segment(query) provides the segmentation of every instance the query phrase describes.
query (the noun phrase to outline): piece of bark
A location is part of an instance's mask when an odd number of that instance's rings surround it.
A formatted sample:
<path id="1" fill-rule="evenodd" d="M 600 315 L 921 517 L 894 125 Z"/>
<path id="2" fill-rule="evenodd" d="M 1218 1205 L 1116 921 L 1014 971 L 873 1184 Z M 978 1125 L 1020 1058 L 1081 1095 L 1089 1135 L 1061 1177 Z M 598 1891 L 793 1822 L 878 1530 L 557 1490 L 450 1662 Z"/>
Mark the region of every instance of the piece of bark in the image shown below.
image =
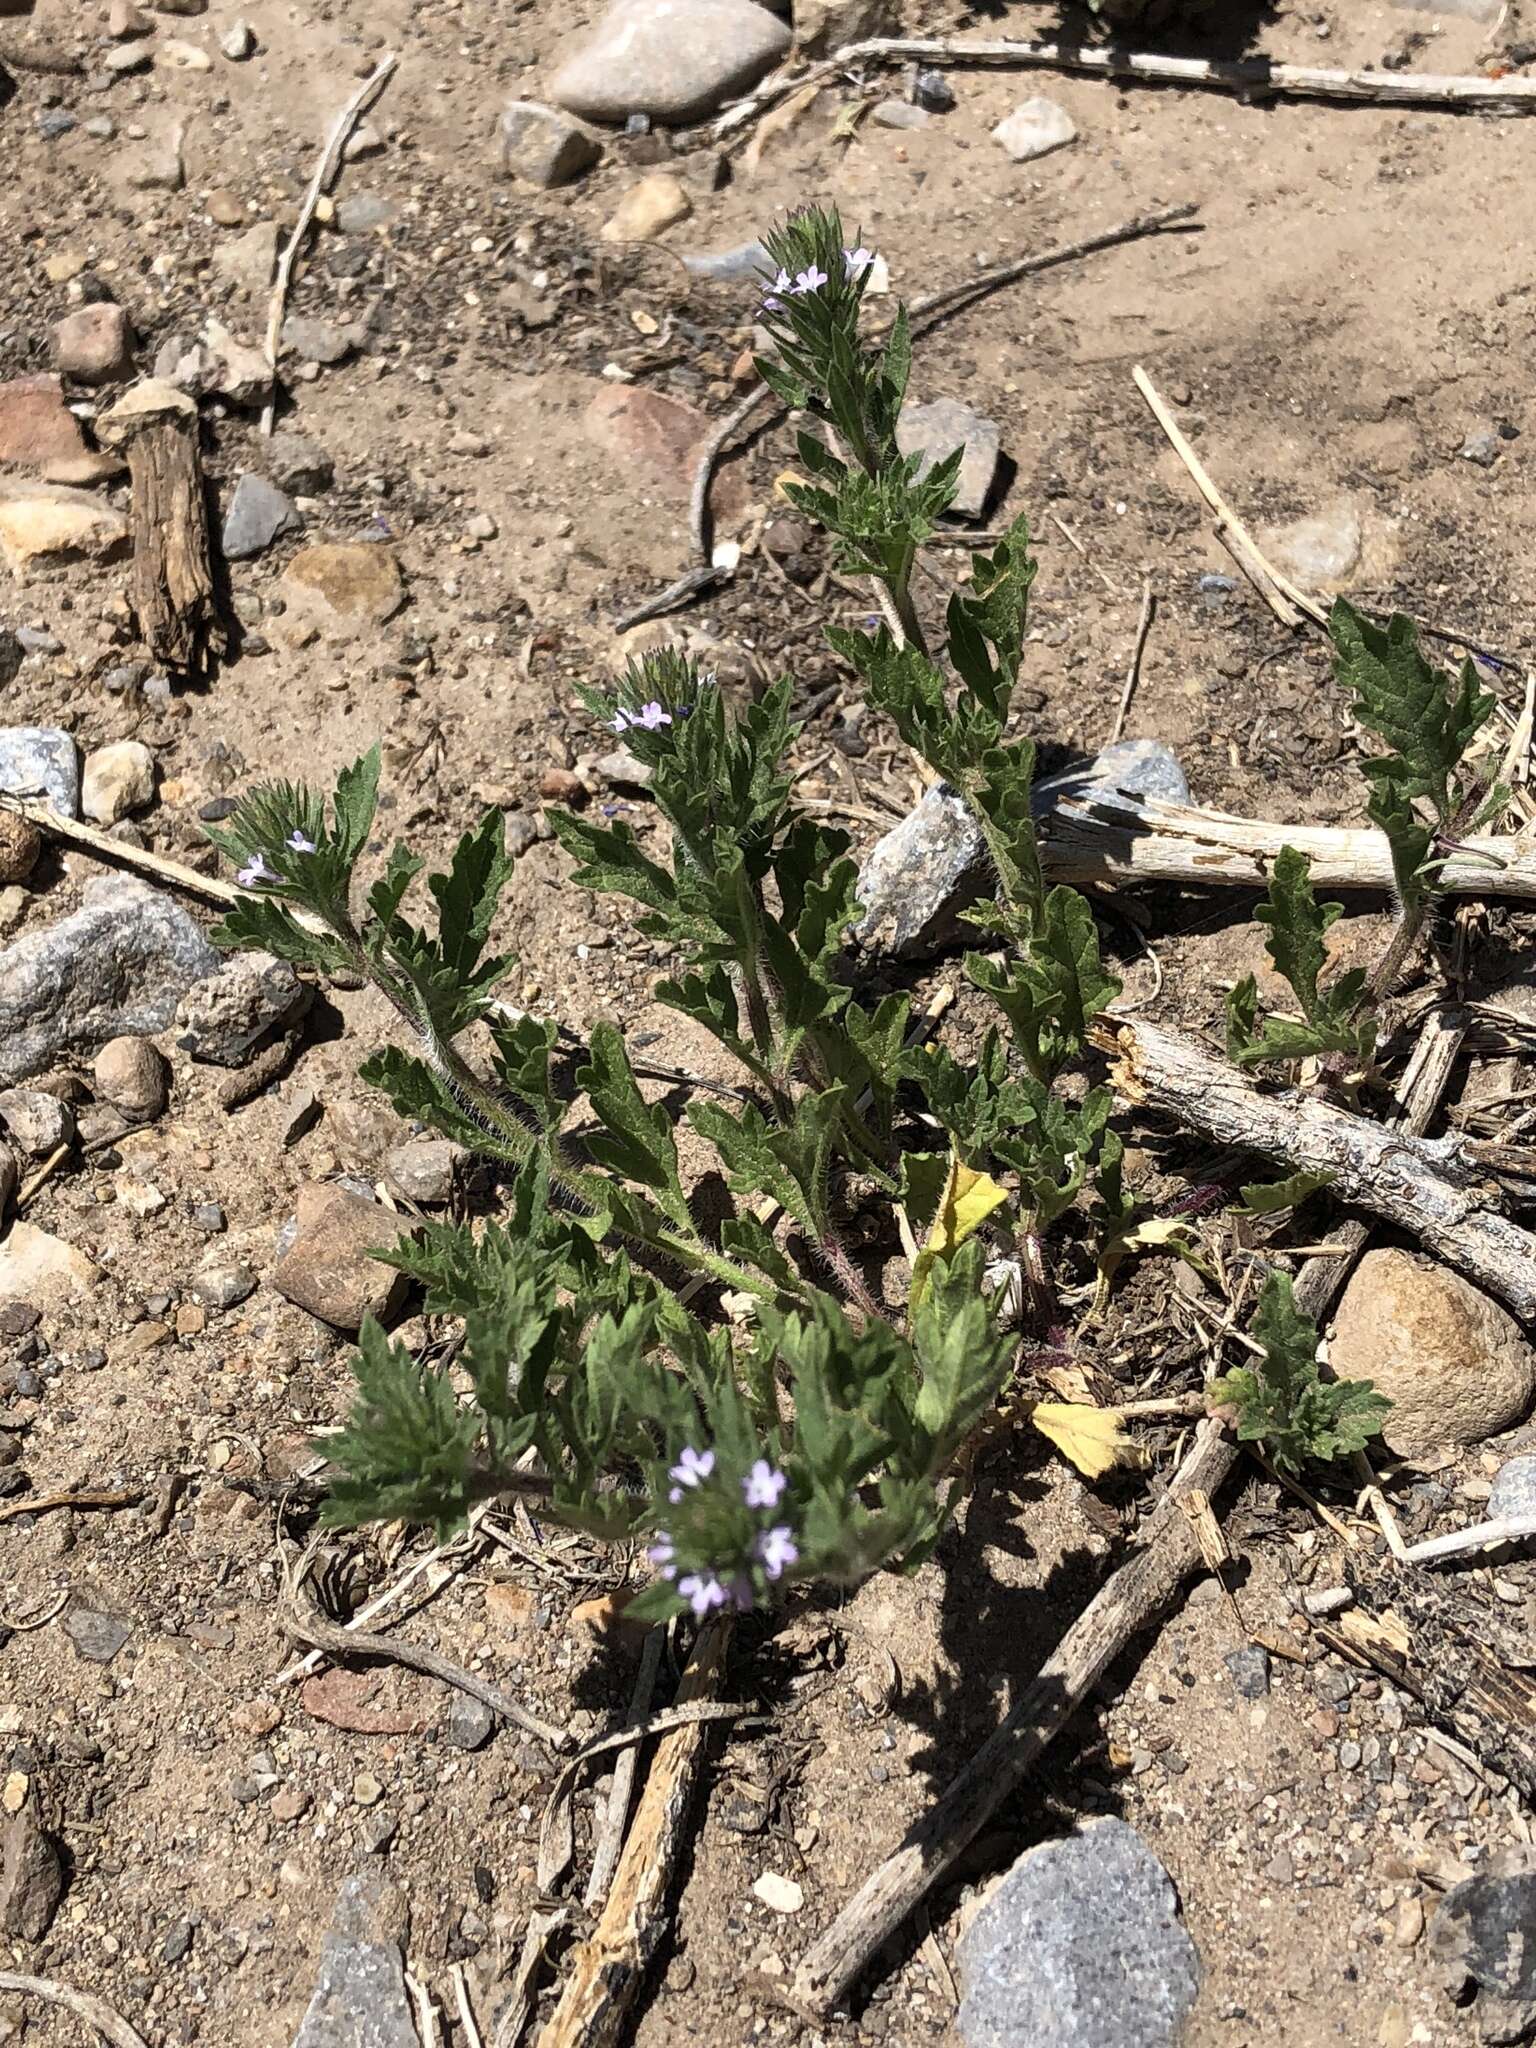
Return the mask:
<path id="1" fill-rule="evenodd" d="M 1359 1553 L 1350 1559 L 1346 1573 L 1359 1609 L 1371 1618 L 1389 1616 L 1407 1636 L 1406 1650 L 1393 1647 L 1398 1629 L 1366 1630 L 1346 1626 L 1348 1615 L 1317 1631 L 1333 1648 L 1382 1672 L 1417 1700 L 1428 1718 L 1466 1745 L 1486 1767 L 1509 1779 L 1528 1800 L 1536 1797 L 1536 1681 L 1530 1638 L 1488 1589 L 1468 1574 L 1447 1576 L 1400 1566 L 1389 1554 Z"/>
<path id="2" fill-rule="evenodd" d="M 576 1952 L 572 1972 L 554 2013 L 539 2036 L 538 2048 L 613 2048 L 669 1924 L 668 1900 L 685 1836 L 686 1822 L 713 1723 L 696 1721 L 674 1729 L 659 1741 L 604 1907 L 592 1936 Z M 722 1672 L 730 1633 L 729 1621 L 717 1621 L 702 1631 L 677 1689 L 676 1704 L 684 1705 L 708 1696 Z"/>
<path id="3" fill-rule="evenodd" d="M 1501 1190 L 1469 1154 L 1465 1139 L 1456 1134 L 1431 1140 L 1410 1136 L 1293 1088 L 1264 1088 L 1186 1038 L 1138 1020 L 1095 1027 L 1095 1039 L 1111 1057 L 1111 1078 L 1121 1098 L 1168 1116 L 1182 1127 L 1222 1146 L 1258 1154 L 1296 1171 L 1327 1173 L 1334 1197 L 1411 1235 L 1445 1263 L 1509 1305 L 1522 1319 L 1536 1318 L 1536 1238 L 1500 1211 Z"/>
<path id="4" fill-rule="evenodd" d="M 1336 828 L 1247 820 L 1198 806 L 1130 795 L 1064 800 L 1041 822 L 1041 859 L 1051 880 L 1077 883 L 1161 882 L 1201 887 L 1266 888 L 1274 859 L 1287 845 L 1310 857 L 1313 887 L 1390 892 L 1394 886 L 1390 849 L 1384 834 L 1369 828 Z M 1536 900 L 1536 847 L 1517 837 L 1475 836 L 1464 839 L 1438 878 L 1449 894 Z"/>
<path id="5" fill-rule="evenodd" d="M 900 1846 L 866 1880 L 800 1962 L 785 1994 L 788 2004 L 818 2025 L 826 2021 L 879 1949 L 955 1862 L 1081 1703 L 1092 1685 L 1143 1628 L 1155 1619 L 1203 1557 L 1196 1525 L 1180 1503 L 1197 1491 L 1211 1497 L 1224 1485 L 1240 1455 L 1239 1446 L 1207 1425 L 1152 1517 L 1143 1540 L 1101 1589 L 992 1737 L 962 1769 L 935 1806 L 914 1825 Z M 1436 1013 L 1426 1022 L 1402 1083 L 1399 1128 L 1408 1134 L 1427 1130 L 1454 1065 L 1467 1026 L 1460 1013 Z M 1321 1318 L 1345 1281 L 1369 1234 L 1366 1225 L 1352 1221 L 1334 1235 L 1348 1255 L 1310 1263 L 1295 1289 L 1298 1306 L 1310 1317 Z"/>
<path id="6" fill-rule="evenodd" d="M 182 676 L 205 679 L 211 663 L 228 653 L 228 635 L 220 612 L 213 571 L 205 485 L 200 465 L 197 404 L 172 384 L 147 379 L 131 389 L 96 425 L 100 439 L 127 455 L 132 485 L 133 562 L 131 596 L 140 632 L 153 657 Z"/>

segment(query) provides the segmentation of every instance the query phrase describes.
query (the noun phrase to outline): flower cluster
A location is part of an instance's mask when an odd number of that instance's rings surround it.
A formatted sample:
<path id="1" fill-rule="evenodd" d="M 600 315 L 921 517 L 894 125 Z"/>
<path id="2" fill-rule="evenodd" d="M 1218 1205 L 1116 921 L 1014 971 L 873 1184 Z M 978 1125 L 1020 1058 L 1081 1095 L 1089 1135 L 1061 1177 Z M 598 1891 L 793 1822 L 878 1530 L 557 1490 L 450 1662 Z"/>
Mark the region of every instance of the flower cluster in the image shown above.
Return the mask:
<path id="1" fill-rule="evenodd" d="M 268 863 L 264 854 L 258 851 L 237 872 L 236 878 L 240 886 L 250 889 L 281 882 L 286 878 Z M 303 854 L 314 854 L 317 844 L 301 830 L 296 827 L 284 842 L 289 850 Z"/>
<path id="2" fill-rule="evenodd" d="M 764 311 L 774 312 L 782 310 L 784 296 L 803 296 L 814 293 L 829 282 L 829 274 L 814 261 L 792 278 L 787 269 L 781 267 L 771 285 L 765 285 Z M 874 254 L 866 248 L 843 249 L 845 277 L 856 280 L 874 263 Z"/>
<path id="3" fill-rule="evenodd" d="M 621 708 L 610 722 L 611 730 L 621 734 L 631 728 L 655 731 L 674 722 L 672 713 L 668 712 L 659 701 L 651 700 L 632 712 Z"/>
<path id="4" fill-rule="evenodd" d="M 717 1479 L 716 1452 L 689 1446 L 669 1470 L 668 1502 L 677 1507 L 712 1485 L 721 1505 L 735 1508 L 733 1520 L 741 1518 L 744 1542 L 734 1562 L 697 1563 L 692 1569 L 682 1571 L 677 1542 L 667 1530 L 659 1530 L 646 1555 L 661 1577 L 671 1583 L 698 1620 L 726 1607 L 745 1612 L 753 1607 L 764 1583 L 777 1582 L 800 1558 L 792 1526 L 769 1520 L 786 1495 L 788 1478 L 765 1458 L 759 1458 L 739 1482 L 740 1507 L 735 1507 L 734 1492 Z M 741 1507 L 752 1512 L 740 1518 Z"/>

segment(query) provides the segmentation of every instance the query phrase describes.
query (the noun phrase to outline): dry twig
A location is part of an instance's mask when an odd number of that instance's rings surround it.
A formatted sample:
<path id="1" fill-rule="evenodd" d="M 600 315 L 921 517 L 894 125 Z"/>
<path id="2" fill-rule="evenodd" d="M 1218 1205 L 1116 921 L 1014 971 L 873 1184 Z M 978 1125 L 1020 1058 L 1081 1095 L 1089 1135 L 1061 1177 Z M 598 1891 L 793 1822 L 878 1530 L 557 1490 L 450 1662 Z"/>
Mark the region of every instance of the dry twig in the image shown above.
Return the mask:
<path id="1" fill-rule="evenodd" d="M 148 2048 L 143 2037 L 124 2019 L 98 1998 L 53 1980 L 0 1969 L 0 1990 L 37 1998 L 66 2008 L 91 2027 L 114 2048 Z"/>
<path id="2" fill-rule="evenodd" d="M 600 1906 L 607 1894 L 619 1856 L 628 1819 L 640 1751 L 638 1742 L 627 1747 L 620 1755 L 612 1774 L 612 1785 L 595 1842 L 583 1903 L 589 1910 Z M 631 1724 L 643 1722 L 648 1715 L 667 1631 L 659 1625 L 648 1630 L 630 1704 L 629 1717 Z"/>
<path id="3" fill-rule="evenodd" d="M 659 1744 L 602 1914 L 590 1939 L 577 1951 L 573 1970 L 555 2011 L 539 2037 L 539 2048 L 613 2048 L 668 1924 L 667 1905 L 699 1769 L 708 1739 L 709 1723 L 698 1721 L 672 1730 Z M 698 1703 L 719 1681 L 730 1633 L 729 1621 L 719 1621 L 702 1630 L 679 1686 L 679 1704 Z"/>
<path id="4" fill-rule="evenodd" d="M 42 1496 L 21 1496 L 0 1505 L 0 1524 L 27 1515 L 34 1516 L 61 1509 L 124 1509 L 135 1505 L 144 1497 L 141 1490 L 66 1490 Z"/>
<path id="5" fill-rule="evenodd" d="M 1182 1127 L 1220 1145 L 1264 1156 L 1297 1171 L 1326 1172 L 1335 1198 L 1415 1236 L 1440 1259 L 1506 1302 L 1524 1321 L 1536 1316 L 1536 1237 L 1500 1212 L 1500 1191 L 1467 1156 L 1466 1139 L 1457 1133 L 1432 1140 L 1409 1136 L 1293 1088 L 1264 1088 L 1182 1036 L 1141 1021 L 1120 1020 L 1095 1032 L 1099 1045 L 1112 1057 L 1111 1077 L 1120 1098 L 1173 1118 Z"/>
<path id="6" fill-rule="evenodd" d="M 1138 682 L 1142 659 L 1155 609 L 1155 601 L 1151 579 L 1144 576 L 1141 609 L 1132 654 L 1108 744 L 1113 745 L 1121 739 L 1132 699 Z"/>
<path id="7" fill-rule="evenodd" d="M 385 54 L 339 112 L 303 199 L 295 226 L 280 256 L 270 298 L 264 350 L 271 375 L 271 388 L 261 416 L 261 431 L 265 436 L 273 432 L 277 387 L 277 359 L 286 304 L 294 269 L 321 197 L 329 191 L 341 167 L 345 146 L 358 119 L 374 102 L 398 62 L 394 53 Z"/>
<path id="8" fill-rule="evenodd" d="M 1235 60 L 1208 60 L 1096 47 L 997 39 L 876 38 L 848 44 L 799 73 L 779 72 L 750 95 L 725 110 L 713 124 L 717 136 L 735 130 L 790 93 L 855 66 L 902 63 L 1051 69 L 1092 75 L 1125 83 L 1143 83 L 1223 90 L 1251 98 L 1282 97 L 1315 98 L 1396 105 L 1484 108 L 1509 113 L 1536 112 L 1536 78 L 1438 75 L 1364 69 L 1354 71 L 1278 63 L 1261 56 Z"/>
<path id="9" fill-rule="evenodd" d="M 531 1712 L 497 1686 L 423 1646 L 402 1641 L 388 1635 L 344 1627 L 321 1614 L 312 1604 L 301 1604 L 300 1594 L 308 1559 L 303 1560 L 297 1571 L 286 1571 L 287 1582 L 279 1616 L 282 1625 L 299 1640 L 332 1654 L 373 1657 L 416 1669 L 480 1701 L 500 1717 L 520 1727 L 561 1754 L 571 1749 L 575 1738 L 567 1731 L 556 1728 Z"/>

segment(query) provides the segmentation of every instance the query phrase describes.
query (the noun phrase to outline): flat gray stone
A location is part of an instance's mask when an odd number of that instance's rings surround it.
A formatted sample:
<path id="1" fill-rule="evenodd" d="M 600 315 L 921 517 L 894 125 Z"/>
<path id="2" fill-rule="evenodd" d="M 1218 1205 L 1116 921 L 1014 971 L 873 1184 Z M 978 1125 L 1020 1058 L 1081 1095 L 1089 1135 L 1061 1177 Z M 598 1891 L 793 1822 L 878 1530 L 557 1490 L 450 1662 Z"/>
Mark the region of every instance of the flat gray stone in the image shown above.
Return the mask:
<path id="1" fill-rule="evenodd" d="M 752 0 L 618 0 L 564 58 L 549 84 L 549 99 L 568 112 L 597 121 L 623 123 L 631 113 L 642 113 L 661 123 L 680 124 L 704 118 L 749 89 L 790 51 L 789 26 Z"/>
<path id="2" fill-rule="evenodd" d="M 925 404 L 908 405 L 902 412 L 897 428 L 897 444 L 902 455 L 920 455 L 919 476 L 923 476 L 958 447 L 965 449 L 950 513 L 973 519 L 981 515 L 992 490 L 1001 454 L 1001 438 L 998 424 L 957 400 L 941 399 Z"/>
<path id="3" fill-rule="evenodd" d="M 225 513 L 221 539 L 223 553 L 230 560 L 247 560 L 259 555 L 281 535 L 302 531 L 305 521 L 286 494 L 261 476 L 245 472 L 240 477 Z"/>
<path id="4" fill-rule="evenodd" d="M 291 315 L 282 323 L 281 346 L 306 360 L 326 365 L 334 365 L 346 359 L 354 351 L 354 339 L 350 330 L 316 318 L 300 315 Z"/>
<path id="5" fill-rule="evenodd" d="M 957 2026 L 967 2048 L 1175 2048 L 1200 1984 L 1199 1954 L 1179 1920 L 1177 1895 L 1167 1872 L 1135 1830 L 1115 1817 L 1092 1821 L 1071 1836 L 1027 1851 L 981 1907 L 959 1947 L 962 1993 Z"/>
<path id="6" fill-rule="evenodd" d="M 79 759 L 74 739 L 61 729 L 38 727 L 0 727 L 0 790 L 13 795 L 46 799 L 58 814 L 76 820 L 79 816 L 80 782 Z"/>
<path id="7" fill-rule="evenodd" d="M 500 120 L 501 164 L 507 173 L 537 187 L 548 189 L 571 183 L 599 159 L 600 145 L 589 133 L 559 110 L 533 101 L 515 101 L 506 108 Z"/>
<path id="8" fill-rule="evenodd" d="M 180 1046 L 196 1060 L 233 1068 L 245 1066 L 269 1031 L 300 1017 L 312 997 L 308 985 L 300 981 L 290 964 L 264 952 L 257 950 L 215 957 L 215 969 L 185 990 L 174 1014 Z"/>
<path id="9" fill-rule="evenodd" d="M 1493 1519 L 1536 1514 L 1536 1455 L 1522 1454 L 1506 1459 L 1495 1476 L 1487 1507 L 1487 1519 Z"/>
<path id="10" fill-rule="evenodd" d="M 404 1916 L 394 1889 L 384 1878 L 358 1875 L 350 1876 L 342 1886 L 331 1929 L 325 1938 L 315 1990 L 294 2042 L 294 2048 L 421 2048 L 404 1976 L 401 1949 Z"/>
<path id="11" fill-rule="evenodd" d="M 1015 162 L 1036 160 L 1076 140 L 1077 130 L 1069 115 L 1059 104 L 1041 96 L 1032 96 L 1019 105 L 992 130 L 993 138 Z"/>
<path id="12" fill-rule="evenodd" d="M 335 211 L 335 226 L 343 235 L 356 235 L 374 232 L 391 226 L 400 218 L 401 210 L 399 203 L 377 194 L 359 193 L 338 200 Z"/>
<path id="13" fill-rule="evenodd" d="M 131 1628 L 122 1618 L 88 1605 L 75 1605 L 66 1610 L 61 1625 L 82 1660 L 105 1665 L 110 1664 L 130 1640 Z"/>
<path id="14" fill-rule="evenodd" d="M 960 799 L 946 784 L 934 784 L 911 813 L 873 846 L 859 876 L 858 895 L 866 910 L 854 934 L 859 943 L 903 959 L 920 958 L 964 935 L 959 913 L 981 899 L 991 884 L 991 866 L 981 831 Z M 1081 766 L 1036 782 L 1031 804 L 1038 821 L 1063 800 L 1149 796 L 1188 802 L 1189 787 L 1176 757 L 1158 741 L 1120 741 Z"/>
<path id="15" fill-rule="evenodd" d="M 169 1027 L 184 991 L 219 967 L 220 957 L 195 921 L 176 901 L 134 878 L 98 876 L 86 883 L 82 908 L 71 916 L 19 940 L 0 954 L 0 1087 L 55 1066 L 62 1053 L 94 1050 L 118 1035 L 151 1036 Z"/>

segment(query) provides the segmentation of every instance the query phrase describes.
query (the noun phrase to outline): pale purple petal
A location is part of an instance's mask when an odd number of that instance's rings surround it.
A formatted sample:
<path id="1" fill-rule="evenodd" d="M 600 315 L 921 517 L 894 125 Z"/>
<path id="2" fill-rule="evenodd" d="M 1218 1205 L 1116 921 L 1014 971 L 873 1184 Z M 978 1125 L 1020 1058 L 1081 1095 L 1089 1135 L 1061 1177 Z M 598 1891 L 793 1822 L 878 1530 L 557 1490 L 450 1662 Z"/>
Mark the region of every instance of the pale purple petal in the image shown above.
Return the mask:
<path id="1" fill-rule="evenodd" d="M 750 1508 L 776 1509 L 787 1485 L 786 1477 L 765 1459 L 758 1459 L 742 1482 L 745 1501 Z"/>
<path id="2" fill-rule="evenodd" d="M 798 1561 L 799 1552 L 791 1529 L 785 1525 L 777 1525 L 759 1536 L 754 1546 L 755 1552 L 764 1569 L 765 1575 L 770 1581 L 777 1580 L 790 1567 Z"/>
<path id="3" fill-rule="evenodd" d="M 849 277 L 856 278 L 871 266 L 875 259 L 873 253 L 862 246 L 856 249 L 844 249 L 845 272 Z"/>
<path id="4" fill-rule="evenodd" d="M 269 866 L 263 854 L 257 852 L 245 866 L 237 871 L 236 881 L 244 888 L 253 888 L 270 883 L 279 882 L 282 878 L 278 872 Z"/>
<path id="5" fill-rule="evenodd" d="M 696 1618 L 702 1620 L 714 1609 L 725 1605 L 728 1597 L 726 1589 L 713 1572 L 688 1574 L 677 1582 L 677 1592 L 690 1606 Z"/>
<path id="6" fill-rule="evenodd" d="M 284 843 L 290 850 L 301 853 L 310 854 L 316 852 L 316 843 L 301 830 L 296 828 Z"/>
<path id="7" fill-rule="evenodd" d="M 682 1451 L 678 1464 L 669 1469 L 669 1477 L 675 1482 L 677 1489 L 696 1487 L 709 1477 L 714 1469 L 716 1459 L 713 1450 L 698 1452 L 690 1446 Z M 680 1491 L 669 1496 L 675 1500 L 681 1497 Z"/>
<path id="8" fill-rule="evenodd" d="M 792 289 L 797 296 L 815 292 L 828 282 L 828 274 L 821 270 L 814 262 L 796 276 Z"/>

